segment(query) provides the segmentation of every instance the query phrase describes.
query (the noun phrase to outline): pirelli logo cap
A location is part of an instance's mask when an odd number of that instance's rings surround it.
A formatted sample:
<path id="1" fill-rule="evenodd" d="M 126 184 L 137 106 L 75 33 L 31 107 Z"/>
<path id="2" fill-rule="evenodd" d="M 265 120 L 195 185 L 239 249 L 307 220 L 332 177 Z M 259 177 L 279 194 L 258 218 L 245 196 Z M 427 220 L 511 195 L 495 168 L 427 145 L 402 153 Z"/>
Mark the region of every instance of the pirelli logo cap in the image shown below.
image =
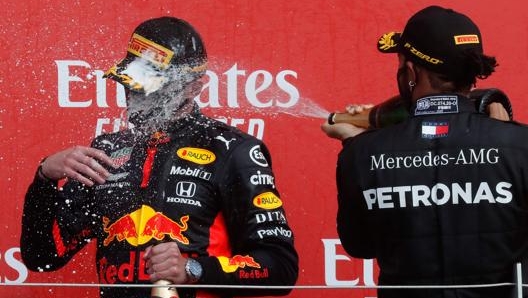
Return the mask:
<path id="1" fill-rule="evenodd" d="M 390 32 L 382 35 L 378 41 L 377 46 L 378 50 L 383 53 L 402 53 L 410 60 L 432 71 L 449 76 L 455 75 L 465 63 L 469 52 L 483 53 L 482 38 L 479 29 L 475 23 L 468 17 L 451 9 L 448 9 L 437 6 L 430 6 L 419 11 L 410 18 L 402 32 Z"/>
<path id="2" fill-rule="evenodd" d="M 130 89 L 140 91 L 145 87 L 140 77 L 148 76 L 150 78 L 163 77 L 170 81 L 171 76 L 177 76 L 179 72 L 195 73 L 199 76 L 205 72 L 207 65 L 207 56 L 204 44 L 200 35 L 187 21 L 173 17 L 166 16 L 147 20 L 138 25 L 131 36 L 127 49 L 126 57 L 112 67 L 105 73 L 105 77 L 113 79 Z M 133 63 L 139 63 L 144 66 L 144 71 L 134 71 L 135 77 L 127 69 Z"/>

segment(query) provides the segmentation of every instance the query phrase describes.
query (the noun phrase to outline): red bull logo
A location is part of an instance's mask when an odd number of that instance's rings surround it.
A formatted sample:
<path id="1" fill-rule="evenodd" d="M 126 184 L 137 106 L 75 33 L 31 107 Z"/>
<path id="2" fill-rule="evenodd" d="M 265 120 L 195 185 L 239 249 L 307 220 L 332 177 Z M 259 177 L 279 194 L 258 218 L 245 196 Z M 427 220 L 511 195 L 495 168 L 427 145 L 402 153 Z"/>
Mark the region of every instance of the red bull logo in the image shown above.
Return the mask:
<path id="1" fill-rule="evenodd" d="M 145 260 L 144 260 L 143 256 L 145 252 L 143 251 L 139 253 L 139 258 L 137 258 L 135 251 L 129 251 L 129 258 L 128 262 L 118 263 L 111 263 L 104 257 L 99 260 L 98 272 L 99 280 L 100 282 L 105 284 L 126 283 L 134 283 L 135 277 L 138 281 L 149 282 L 149 276 L 147 272 Z"/>
<path id="2" fill-rule="evenodd" d="M 223 271 L 227 273 L 231 273 L 236 271 L 236 269 L 249 267 L 254 268 L 261 268 L 260 264 L 254 260 L 254 258 L 248 255 L 243 256 L 241 255 L 235 255 L 230 258 L 222 256 L 217 257 L 221 265 Z"/>
<path id="3" fill-rule="evenodd" d="M 134 246 L 145 244 L 153 238 L 157 240 L 162 240 L 166 236 L 183 244 L 189 244 L 189 239 L 182 234 L 188 229 L 187 223 L 189 219 L 188 215 L 182 216 L 178 222 L 174 221 L 160 212 L 156 212 L 151 206 L 144 205 L 139 209 L 120 218 L 110 224 L 109 218 L 103 217 L 103 228 L 107 235 L 103 243 L 104 246 L 108 246 L 112 241 L 116 240 L 120 242 L 125 240 L 130 244 Z"/>
<path id="4" fill-rule="evenodd" d="M 109 218 L 103 217 L 103 226 L 104 230 L 108 235 L 103 242 L 104 246 L 107 246 L 115 239 L 120 242 L 128 238 L 137 238 L 138 234 L 137 234 L 134 221 L 129 213 L 128 214 L 120 218 L 110 225 L 108 226 L 109 222 Z"/>

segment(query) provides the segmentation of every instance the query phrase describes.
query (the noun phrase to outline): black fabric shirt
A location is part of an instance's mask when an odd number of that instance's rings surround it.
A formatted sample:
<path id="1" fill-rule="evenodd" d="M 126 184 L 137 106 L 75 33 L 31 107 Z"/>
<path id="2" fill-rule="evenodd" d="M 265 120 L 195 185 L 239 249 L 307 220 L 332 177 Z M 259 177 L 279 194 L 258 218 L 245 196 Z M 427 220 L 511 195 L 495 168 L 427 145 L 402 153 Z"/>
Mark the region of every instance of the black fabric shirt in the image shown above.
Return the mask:
<path id="1" fill-rule="evenodd" d="M 97 239 L 97 267 L 100 284 L 150 284 L 142 257 L 147 246 L 164 241 L 177 241 L 183 254 L 196 258 L 203 266 L 203 275 L 199 283 L 227 285 L 294 285 L 298 275 L 298 260 L 292 231 L 288 225 L 282 200 L 276 187 L 269 152 L 261 141 L 232 127 L 205 117 L 195 108 L 194 112 L 174 124 L 169 131 L 139 139 L 129 131 L 100 136 L 93 141 L 92 146 L 104 150 L 120 167 L 110 170 L 113 174 L 105 184 L 87 187 L 71 180 L 60 191 L 52 184 L 36 176 L 26 195 L 22 225 L 21 248 L 23 261 L 30 270 L 58 270 L 92 239 Z M 216 289 L 209 291 L 221 297 L 252 295 L 286 295 L 290 290 L 230 289 Z M 150 297 L 150 288 L 101 288 L 101 297 Z M 193 290 L 180 289 L 180 297 L 202 297 Z"/>
<path id="2" fill-rule="evenodd" d="M 337 174 L 338 200 L 337 230 L 344 248 L 351 256 L 362 258 L 376 258 L 380 268 L 379 285 L 441 285 L 513 282 L 514 265 L 526 255 L 528 244 L 528 128 L 518 123 L 497 121 L 475 111 L 474 103 L 463 97 L 449 94 L 438 94 L 419 99 L 412 107 L 411 116 L 404 122 L 377 130 L 370 130 L 346 141 L 338 160 Z M 478 289 L 382 290 L 378 292 L 380 298 L 393 297 L 509 297 L 512 287 Z"/>

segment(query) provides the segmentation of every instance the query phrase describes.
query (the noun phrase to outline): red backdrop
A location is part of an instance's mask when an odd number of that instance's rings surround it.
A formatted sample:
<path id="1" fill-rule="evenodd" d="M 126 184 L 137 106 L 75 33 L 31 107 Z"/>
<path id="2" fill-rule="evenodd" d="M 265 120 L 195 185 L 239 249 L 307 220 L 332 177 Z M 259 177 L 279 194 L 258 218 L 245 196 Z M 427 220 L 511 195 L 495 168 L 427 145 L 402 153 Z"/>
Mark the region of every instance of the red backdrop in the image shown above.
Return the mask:
<path id="1" fill-rule="evenodd" d="M 112 130 L 123 108 L 122 94 L 117 94 L 115 85 L 101 79 L 102 72 L 124 55 L 128 39 L 134 27 L 144 19 L 164 15 L 172 15 L 188 20 L 202 33 L 210 57 L 209 86 L 199 98 L 205 112 L 262 138 L 270 146 L 278 185 L 293 229 L 300 258 L 299 286 L 363 286 L 376 284 L 377 269 L 372 261 L 350 260 L 338 242 L 335 229 L 336 195 L 334 180 L 335 161 L 341 143 L 327 138 L 319 129 L 328 111 L 340 110 L 349 102 L 377 103 L 397 93 L 395 74 L 397 62 L 394 56 L 378 54 L 375 44 L 380 34 L 393 30 L 401 30 L 410 14 L 434 2 L 413 0 L 390 3 L 385 0 L 248 1 L 244 0 L 202 1 L 161 0 L 113 1 L 44 1 L 4 1 L 0 21 L 0 40 L 3 50 L 0 54 L 0 167 L 3 173 L 0 178 L 2 215 L 0 219 L 0 297 L 98 297 L 97 287 L 28 286 L 27 283 L 96 283 L 93 246 L 88 247 L 63 269 L 52 273 L 30 273 L 20 260 L 19 245 L 20 225 L 24 194 L 39 161 L 48 154 L 74 144 L 87 144 L 95 134 Z M 478 23 L 483 35 L 486 52 L 497 57 L 500 65 L 494 75 L 476 87 L 498 87 L 510 95 L 516 120 L 526 123 L 527 115 L 523 98 L 528 66 L 528 25 L 524 0 L 511 0 L 506 6 L 493 0 L 473 1 L 438 0 L 433 3 L 463 11 Z M 376 291 L 360 289 L 296 289 L 288 297 L 373 297 Z M 264 84 L 263 78 L 271 79 L 269 84 Z"/>

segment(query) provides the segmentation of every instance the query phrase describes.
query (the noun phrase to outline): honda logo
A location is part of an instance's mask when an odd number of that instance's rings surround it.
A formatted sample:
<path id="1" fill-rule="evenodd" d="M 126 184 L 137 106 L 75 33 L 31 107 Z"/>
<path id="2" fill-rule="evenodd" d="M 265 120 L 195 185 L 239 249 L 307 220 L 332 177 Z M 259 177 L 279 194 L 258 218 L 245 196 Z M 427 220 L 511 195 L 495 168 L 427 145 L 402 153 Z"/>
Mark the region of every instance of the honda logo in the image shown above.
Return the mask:
<path id="1" fill-rule="evenodd" d="M 192 182 L 181 181 L 177 183 L 176 188 L 176 195 L 182 197 L 187 197 L 189 198 L 194 196 L 195 195 L 196 187 L 196 183 Z"/>

